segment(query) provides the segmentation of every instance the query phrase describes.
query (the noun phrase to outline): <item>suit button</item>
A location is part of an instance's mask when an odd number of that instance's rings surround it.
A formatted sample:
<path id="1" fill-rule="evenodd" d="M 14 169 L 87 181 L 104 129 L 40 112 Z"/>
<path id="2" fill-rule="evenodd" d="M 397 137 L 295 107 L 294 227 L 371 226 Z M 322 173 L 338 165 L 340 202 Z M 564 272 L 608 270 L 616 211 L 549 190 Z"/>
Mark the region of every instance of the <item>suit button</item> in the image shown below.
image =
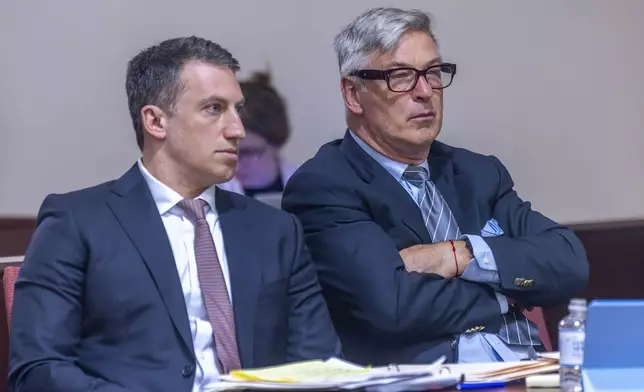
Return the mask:
<path id="1" fill-rule="evenodd" d="M 187 365 L 182 369 L 181 373 L 183 377 L 187 378 L 193 375 L 195 368 L 193 365 Z"/>

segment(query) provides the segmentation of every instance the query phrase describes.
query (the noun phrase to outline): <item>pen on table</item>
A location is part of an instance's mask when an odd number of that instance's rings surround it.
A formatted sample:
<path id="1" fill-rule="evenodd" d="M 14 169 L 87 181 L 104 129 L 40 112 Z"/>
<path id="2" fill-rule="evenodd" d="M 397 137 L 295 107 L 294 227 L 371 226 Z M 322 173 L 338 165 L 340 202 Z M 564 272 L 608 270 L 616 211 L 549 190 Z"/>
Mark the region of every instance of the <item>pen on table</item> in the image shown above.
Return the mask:
<path id="1" fill-rule="evenodd" d="M 475 389 L 490 388 L 503 387 L 507 385 L 507 382 L 503 381 L 490 381 L 488 382 L 465 382 L 458 385 L 458 390 L 468 390 Z"/>

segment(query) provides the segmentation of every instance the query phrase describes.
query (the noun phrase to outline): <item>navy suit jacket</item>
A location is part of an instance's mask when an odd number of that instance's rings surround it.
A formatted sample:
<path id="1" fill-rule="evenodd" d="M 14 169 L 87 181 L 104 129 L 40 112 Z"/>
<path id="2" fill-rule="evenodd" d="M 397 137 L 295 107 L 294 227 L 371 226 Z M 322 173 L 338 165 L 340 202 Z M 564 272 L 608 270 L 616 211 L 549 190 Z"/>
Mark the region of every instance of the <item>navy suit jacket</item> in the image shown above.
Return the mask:
<path id="1" fill-rule="evenodd" d="M 324 145 L 313 158 L 303 164 L 289 180 L 283 198 L 283 208 L 299 217 L 304 229 L 306 240 L 317 268 L 320 281 L 347 359 L 377 365 L 391 363 L 432 361 L 444 354 L 450 362 L 457 359 L 457 336 L 475 326 L 485 326 L 485 332 L 497 333 L 501 324 L 500 306 L 490 285 L 458 279 L 447 280 L 438 275 L 407 272 L 398 251 L 414 245 L 431 243 L 420 209 L 396 179 L 366 153 L 347 132 L 344 138 Z M 584 288 L 588 279 L 588 264 L 582 244 L 571 231 L 531 209 L 530 203 L 521 200 L 513 189 L 513 182 L 508 172 L 497 158 L 477 154 L 436 141 L 432 145 L 428 160 L 431 177 L 455 216 L 462 233 L 479 235 L 488 220 L 494 217 L 506 234 L 484 239 L 493 252 L 500 275 L 500 292 L 528 306 L 552 305 L 564 301 Z"/>
<path id="2" fill-rule="evenodd" d="M 170 244 L 157 208 L 139 168 L 135 165 L 117 181 L 62 195 L 50 195 L 44 201 L 37 219 L 38 224 L 16 283 L 10 339 L 9 390 L 15 392 L 174 392 L 191 391 L 196 363 L 185 303 Z M 220 218 L 228 260 L 238 343 L 242 366 L 246 368 L 274 365 L 292 361 L 341 355 L 339 341 L 332 325 L 298 221 L 291 215 L 246 197 L 217 189 L 215 202 Z"/>

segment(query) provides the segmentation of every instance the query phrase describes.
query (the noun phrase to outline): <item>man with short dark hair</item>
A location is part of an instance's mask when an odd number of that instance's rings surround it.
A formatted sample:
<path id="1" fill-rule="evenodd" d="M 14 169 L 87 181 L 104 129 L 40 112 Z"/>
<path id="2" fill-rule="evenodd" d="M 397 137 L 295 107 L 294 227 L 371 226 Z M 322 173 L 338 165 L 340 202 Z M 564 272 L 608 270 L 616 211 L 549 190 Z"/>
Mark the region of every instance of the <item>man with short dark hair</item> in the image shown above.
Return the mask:
<path id="1" fill-rule="evenodd" d="M 213 42 L 195 37 L 167 40 L 138 54 L 129 62 L 126 87 L 132 120 L 143 158 L 119 179 L 67 194 L 47 196 L 38 215 L 38 224 L 16 283 L 10 342 L 9 387 L 12 392 L 80 392 L 207 391 L 222 373 L 240 368 L 259 367 L 294 361 L 340 355 L 338 342 L 297 220 L 289 214 L 240 195 L 221 190 L 214 185 L 230 180 L 236 167 L 238 141 L 245 136 L 239 113 L 244 100 L 235 74 L 239 65 L 229 52 Z"/>
<path id="2" fill-rule="evenodd" d="M 348 360 L 378 364 L 433 361 L 444 354 L 449 362 L 514 361 L 533 358 L 542 347 L 536 326 L 522 314 L 520 306 L 543 306 L 563 302 L 583 289 L 588 280 L 588 263 L 581 243 L 574 233 L 537 212 L 514 191 L 511 176 L 498 159 L 436 142 L 442 123 L 444 90 L 452 83 L 457 67 L 441 58 L 428 15 L 421 11 L 379 7 L 362 13 L 336 37 L 335 48 L 338 59 L 348 127 L 344 138 L 324 145 L 312 159 L 302 165 L 290 179 L 283 196 L 283 207 L 301 220 L 329 307 Z"/>

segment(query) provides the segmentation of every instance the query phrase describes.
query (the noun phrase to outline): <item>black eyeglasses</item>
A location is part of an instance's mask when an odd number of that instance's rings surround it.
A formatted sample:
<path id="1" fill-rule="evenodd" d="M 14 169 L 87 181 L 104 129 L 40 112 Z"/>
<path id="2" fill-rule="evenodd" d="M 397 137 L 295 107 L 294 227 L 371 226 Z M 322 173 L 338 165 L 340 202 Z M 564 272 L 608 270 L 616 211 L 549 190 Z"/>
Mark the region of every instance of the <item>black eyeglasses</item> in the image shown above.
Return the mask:
<path id="1" fill-rule="evenodd" d="M 451 85 L 456 72 L 456 64 L 450 63 L 441 63 L 429 67 L 423 70 L 412 68 L 403 67 L 384 70 L 365 69 L 355 71 L 349 75 L 354 76 L 367 80 L 385 80 L 389 89 L 394 92 L 407 92 L 412 90 L 416 87 L 419 77 L 422 75 L 431 87 L 438 90 L 443 89 Z"/>

